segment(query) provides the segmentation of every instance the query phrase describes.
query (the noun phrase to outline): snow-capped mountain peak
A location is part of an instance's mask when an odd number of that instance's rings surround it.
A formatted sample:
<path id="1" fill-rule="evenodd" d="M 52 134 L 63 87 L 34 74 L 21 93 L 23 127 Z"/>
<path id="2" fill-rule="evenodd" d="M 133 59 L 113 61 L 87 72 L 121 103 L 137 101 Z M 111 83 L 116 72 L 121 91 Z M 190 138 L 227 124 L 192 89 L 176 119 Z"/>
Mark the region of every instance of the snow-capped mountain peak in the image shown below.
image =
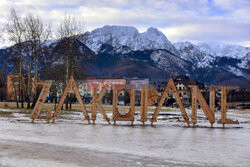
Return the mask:
<path id="1" fill-rule="evenodd" d="M 226 57 L 240 59 L 244 58 L 250 50 L 246 47 L 245 47 L 238 45 L 226 44 L 214 42 L 208 42 L 206 43 L 199 43 L 198 46 L 202 52 L 212 55 L 220 57 Z"/>
<path id="2" fill-rule="evenodd" d="M 136 28 L 128 26 L 104 26 L 104 27 L 96 29 L 90 32 L 83 34 L 82 38 L 82 42 L 86 44 L 90 49 L 96 52 L 98 52 L 102 44 L 108 44 L 116 48 L 118 48 L 122 46 L 126 46 L 130 48 L 130 49 L 134 51 L 138 50 L 167 49 L 172 52 L 177 54 L 177 52 L 175 48 L 172 44 L 162 32 L 155 28 L 150 28 L 145 32 L 141 33 L 140 34 Z"/>
<path id="3" fill-rule="evenodd" d="M 165 42 L 170 43 L 166 36 L 160 31 L 156 28 L 151 27 L 149 28 L 148 28 L 146 32 L 141 33 L 140 36 L 146 40 L 146 39 L 152 41 L 154 41 L 163 44 Z"/>
<path id="4" fill-rule="evenodd" d="M 180 49 L 189 47 L 190 48 L 196 48 L 197 50 L 197 46 L 194 44 L 188 41 L 184 41 L 186 42 L 180 42 L 174 43 L 174 45 L 178 51 Z"/>

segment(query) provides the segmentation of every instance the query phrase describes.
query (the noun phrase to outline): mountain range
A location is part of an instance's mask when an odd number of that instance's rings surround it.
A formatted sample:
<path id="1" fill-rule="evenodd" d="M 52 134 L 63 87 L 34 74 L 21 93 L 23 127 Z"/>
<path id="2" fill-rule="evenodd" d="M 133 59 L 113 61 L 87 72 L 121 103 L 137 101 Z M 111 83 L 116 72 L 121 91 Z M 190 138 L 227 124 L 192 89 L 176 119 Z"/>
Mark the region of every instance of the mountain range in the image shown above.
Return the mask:
<path id="1" fill-rule="evenodd" d="M 187 41 L 185 42 L 171 43 L 162 32 L 155 28 L 149 28 L 146 32 L 140 33 L 136 28 L 128 26 L 106 26 L 87 32 L 79 36 L 79 41 L 74 45 L 77 51 L 79 61 L 78 62 L 86 76 L 99 77 L 129 77 L 148 78 L 152 80 L 161 80 L 168 79 L 171 72 L 174 76 L 181 75 L 186 75 L 205 83 L 209 85 L 234 85 L 249 88 L 249 82 L 250 48 L 237 45 L 222 44 L 213 42 L 207 43 L 202 43 L 194 44 Z M 60 53 L 60 46 L 62 46 L 58 40 L 48 42 L 48 52 L 52 53 L 53 57 L 46 58 L 46 52 L 43 60 L 47 67 L 59 65 L 63 63 L 63 57 Z M 0 67 L 10 57 L 11 47 L 0 49 Z M 85 60 L 88 56 L 88 61 Z M 11 73 L 11 66 L 9 70 Z"/>

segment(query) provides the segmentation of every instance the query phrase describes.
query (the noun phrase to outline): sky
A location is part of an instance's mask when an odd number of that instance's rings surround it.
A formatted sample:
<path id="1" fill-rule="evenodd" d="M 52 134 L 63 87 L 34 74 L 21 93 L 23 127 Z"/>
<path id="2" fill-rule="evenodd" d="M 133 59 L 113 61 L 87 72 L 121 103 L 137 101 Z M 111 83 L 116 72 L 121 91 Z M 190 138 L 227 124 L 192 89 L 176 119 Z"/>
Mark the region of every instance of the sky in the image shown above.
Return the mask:
<path id="1" fill-rule="evenodd" d="M 145 31 L 150 27 L 154 27 L 162 31 L 171 42 L 186 41 L 190 41 L 195 43 L 202 42 L 214 42 L 232 44 L 236 44 L 244 46 L 250 46 L 250 0 L 0 0 L 0 29 L 2 29 L 6 23 L 10 9 L 13 8 L 24 15 L 29 13 L 40 16 L 43 20 L 52 24 L 55 29 L 63 18 L 65 13 L 71 15 L 84 24 L 84 30 L 88 31 L 108 25 L 117 25 L 134 26 L 141 32 Z M 8 41 L 1 41 L 0 46 L 6 45 Z"/>

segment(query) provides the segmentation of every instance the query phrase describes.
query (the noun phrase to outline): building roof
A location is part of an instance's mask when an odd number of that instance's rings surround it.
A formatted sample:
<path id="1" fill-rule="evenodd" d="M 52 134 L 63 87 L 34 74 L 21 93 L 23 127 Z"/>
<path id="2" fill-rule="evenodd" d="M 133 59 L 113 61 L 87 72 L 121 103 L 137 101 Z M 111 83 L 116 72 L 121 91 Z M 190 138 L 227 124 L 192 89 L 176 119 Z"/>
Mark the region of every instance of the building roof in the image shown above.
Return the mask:
<path id="1" fill-rule="evenodd" d="M 197 81 L 197 80 L 187 77 L 189 76 L 183 75 L 179 75 L 181 76 L 177 76 L 174 81 L 176 86 L 178 83 L 182 83 L 186 87 L 189 85 L 196 85 L 201 89 L 205 87 L 203 83 Z"/>

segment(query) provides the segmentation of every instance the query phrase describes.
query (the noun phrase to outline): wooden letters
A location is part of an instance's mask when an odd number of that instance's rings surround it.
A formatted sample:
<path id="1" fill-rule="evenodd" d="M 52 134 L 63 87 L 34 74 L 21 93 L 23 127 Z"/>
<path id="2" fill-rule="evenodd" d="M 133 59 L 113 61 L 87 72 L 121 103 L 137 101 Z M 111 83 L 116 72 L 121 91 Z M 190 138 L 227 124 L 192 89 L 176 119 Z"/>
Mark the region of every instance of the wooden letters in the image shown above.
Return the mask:
<path id="1" fill-rule="evenodd" d="M 82 111 L 85 117 L 85 120 L 88 120 L 88 123 L 90 123 L 90 120 L 88 115 L 87 112 L 86 108 L 82 100 L 80 93 L 74 80 L 73 76 L 71 76 L 61 97 L 59 102 L 53 115 L 53 119 L 52 123 L 54 123 L 56 118 L 57 118 L 58 113 L 62 106 L 66 97 L 69 92 L 71 93 L 75 93 L 78 101 L 82 109 Z"/>
<path id="2" fill-rule="evenodd" d="M 131 121 L 132 125 L 133 125 L 135 110 L 135 89 L 133 88 L 126 89 L 128 88 L 124 85 L 115 85 L 113 95 L 113 120 L 115 125 L 117 120 L 122 121 Z M 130 105 L 129 112 L 125 115 L 120 114 L 118 110 L 117 104 L 118 102 L 118 95 L 120 91 L 121 91 L 124 90 L 128 92 L 130 96 Z"/>
<path id="3" fill-rule="evenodd" d="M 110 119 L 109 119 L 104 111 L 103 107 L 102 107 L 101 103 L 100 103 L 106 91 L 106 86 L 103 87 L 99 95 L 99 97 L 97 97 L 97 88 L 98 87 L 94 86 L 93 91 L 92 109 L 92 116 L 93 124 L 95 124 L 96 117 L 96 113 L 97 109 L 98 108 L 100 112 L 104 117 L 109 124 L 110 124 Z"/>
<path id="4" fill-rule="evenodd" d="M 215 106 L 216 90 L 221 90 L 221 119 L 217 122 L 223 124 L 223 128 L 227 124 L 236 124 L 240 123 L 226 118 L 227 106 L 237 105 L 237 103 L 227 103 L 227 94 L 229 90 L 237 89 L 239 87 L 225 86 L 211 86 L 209 89 L 209 106 L 207 103 L 201 93 L 197 85 L 190 85 L 192 93 L 192 115 L 191 119 L 194 126 L 197 122 L 197 103 L 198 101 L 206 117 L 209 121 L 212 128 L 215 121 Z M 128 85 L 115 85 L 113 93 L 113 120 L 115 125 L 117 121 L 131 121 L 132 125 L 135 118 L 135 89 L 132 87 L 128 87 Z M 165 99 L 167 98 L 168 94 L 173 93 L 176 100 L 179 105 L 181 112 L 185 122 L 190 126 L 189 118 L 182 103 L 177 90 L 171 75 L 168 82 L 157 106 L 151 119 L 151 126 L 155 122 L 157 118 Z M 86 108 L 83 102 L 79 91 L 73 77 L 71 76 L 62 95 L 54 113 L 53 114 L 53 123 L 54 123 L 68 93 L 75 93 L 75 94 L 80 105 L 85 118 L 90 124 L 90 119 L 87 112 Z M 143 85 L 141 92 L 141 122 L 144 124 L 147 120 L 147 107 L 154 104 L 158 98 L 158 93 L 156 89 L 151 86 Z M 51 118 L 51 112 L 48 112 L 47 116 L 39 116 L 42 106 L 49 92 L 51 86 L 51 82 L 46 82 L 43 87 L 31 116 L 32 122 L 36 119 L 47 119 L 48 123 Z M 101 101 L 107 89 L 107 85 L 103 86 L 99 96 L 97 94 L 97 85 L 93 85 L 92 116 L 93 124 L 95 124 L 97 108 L 110 125 L 110 120 L 107 116 L 102 105 L 101 106 Z M 129 112 L 125 114 L 119 113 L 118 108 L 118 98 L 119 92 L 123 91 L 123 90 L 128 92 L 130 97 L 130 103 Z"/>
<path id="5" fill-rule="evenodd" d="M 164 102 L 164 100 L 165 100 L 167 96 L 170 91 L 173 91 L 173 93 L 179 105 L 180 109 L 182 113 L 182 115 L 185 121 L 188 125 L 189 126 L 190 124 L 188 116 L 182 103 L 177 90 L 175 86 L 174 82 L 172 78 L 172 77 L 171 75 L 168 83 L 167 86 L 166 86 L 162 96 L 157 107 L 151 120 L 151 124 L 152 126 L 153 122 L 154 122 L 158 121 L 156 119 Z"/>
<path id="6" fill-rule="evenodd" d="M 209 121 L 211 123 L 211 127 L 213 127 L 213 123 L 215 122 L 214 114 L 208 106 L 208 105 L 201 93 L 198 87 L 199 86 L 194 85 L 190 85 L 192 86 L 188 86 L 192 89 L 192 122 L 194 127 L 197 121 L 197 101 L 199 101 L 199 103 L 206 117 Z"/>
<path id="7" fill-rule="evenodd" d="M 48 124 L 49 122 L 49 121 L 51 117 L 51 111 L 48 112 L 47 116 L 39 116 L 41 109 L 44 103 L 45 99 L 47 96 L 49 92 L 50 86 L 51 88 L 51 83 L 49 82 L 45 82 L 40 94 L 35 106 L 32 113 L 31 120 L 32 118 L 32 123 L 34 123 L 34 120 L 37 119 L 47 119 Z"/>
<path id="8" fill-rule="evenodd" d="M 239 87 L 225 86 L 217 86 L 221 91 L 221 119 L 217 122 L 223 125 L 223 129 L 225 126 L 225 124 L 239 124 L 238 120 L 234 121 L 226 118 L 227 107 L 230 106 L 237 105 L 237 102 L 236 104 L 232 103 L 227 103 L 227 94 L 229 90 L 233 90 L 238 88 Z"/>

